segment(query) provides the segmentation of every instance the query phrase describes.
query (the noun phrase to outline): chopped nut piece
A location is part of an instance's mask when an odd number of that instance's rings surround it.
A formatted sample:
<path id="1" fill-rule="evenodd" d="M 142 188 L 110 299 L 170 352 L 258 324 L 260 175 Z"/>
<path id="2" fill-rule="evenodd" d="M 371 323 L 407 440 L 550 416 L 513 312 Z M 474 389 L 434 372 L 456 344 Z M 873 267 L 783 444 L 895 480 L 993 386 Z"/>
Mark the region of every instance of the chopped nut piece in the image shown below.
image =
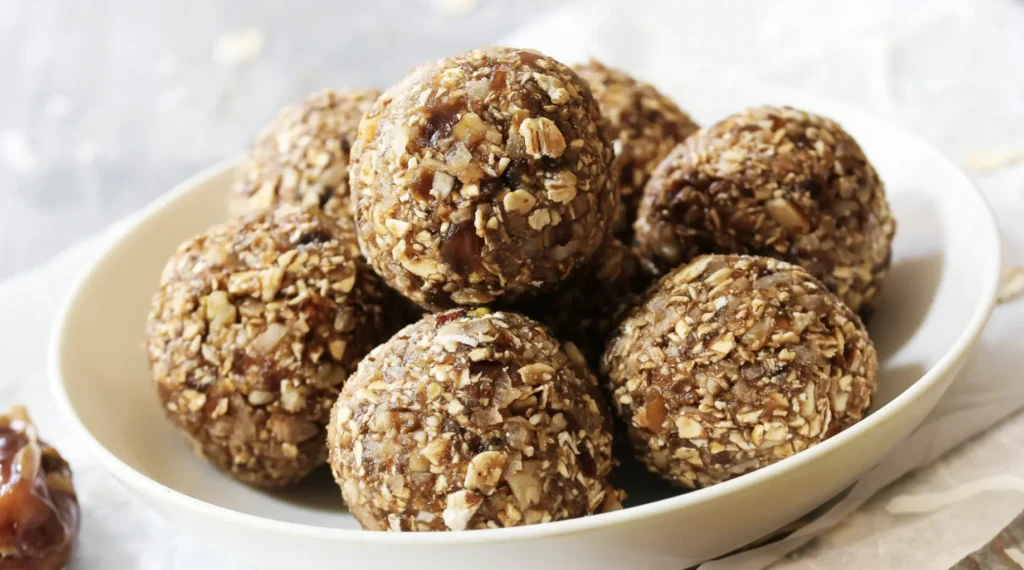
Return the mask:
<path id="1" fill-rule="evenodd" d="M 487 127 L 476 113 L 470 112 L 464 114 L 453 129 L 453 133 L 456 139 L 468 144 L 472 144 L 483 138 L 487 130 Z"/>
<path id="2" fill-rule="evenodd" d="M 727 355 L 735 346 L 734 337 L 733 333 L 730 332 L 723 335 L 714 342 L 709 348 L 714 351 L 723 356 Z"/>
<path id="3" fill-rule="evenodd" d="M 456 416 L 460 414 L 465 410 L 465 406 L 457 399 L 453 399 L 449 404 L 447 408 L 448 413 L 453 416 Z"/>
<path id="4" fill-rule="evenodd" d="M 211 419 L 215 419 L 219 417 L 223 416 L 228 412 L 229 404 L 227 398 L 221 398 L 214 409 L 211 414 Z"/>
<path id="5" fill-rule="evenodd" d="M 470 521 L 477 511 L 483 502 L 483 498 L 471 491 L 466 490 L 462 490 L 448 495 L 446 502 L 446 506 L 442 514 L 443 522 L 450 530 L 457 531 L 467 530 Z"/>
<path id="6" fill-rule="evenodd" d="M 408 127 L 401 125 L 395 125 L 393 124 L 388 126 L 387 137 L 387 146 L 395 159 L 400 159 L 407 154 L 407 146 L 410 139 Z"/>
<path id="7" fill-rule="evenodd" d="M 553 202 L 560 203 L 567 203 L 572 201 L 575 197 L 577 193 L 576 184 L 576 177 L 571 172 L 565 171 L 561 171 L 556 177 L 545 182 L 545 186 L 548 192 L 548 196 Z"/>
<path id="8" fill-rule="evenodd" d="M 276 398 L 274 394 L 270 392 L 262 390 L 255 390 L 249 394 L 247 398 L 248 402 L 254 406 L 263 406 L 275 401 Z"/>
<path id="9" fill-rule="evenodd" d="M 468 466 L 464 485 L 468 489 L 475 490 L 487 495 L 491 494 L 500 479 L 505 465 L 506 457 L 505 453 L 497 451 L 486 451 L 473 457 Z"/>
<path id="10" fill-rule="evenodd" d="M 795 233 L 806 233 L 810 228 L 807 218 L 792 205 L 787 199 L 777 198 L 765 202 L 764 207 L 769 216 L 785 228 L 788 232 Z"/>
<path id="11" fill-rule="evenodd" d="M 252 346 L 255 351 L 261 354 L 265 354 L 271 352 L 288 333 L 289 331 L 287 327 L 279 323 L 269 323 L 264 331 L 252 340 Z"/>
<path id="12" fill-rule="evenodd" d="M 306 404 L 306 398 L 303 392 L 300 390 L 289 381 L 286 380 L 281 382 L 280 388 L 281 396 L 281 404 L 283 409 L 291 413 L 295 413 L 301 410 Z"/>
<path id="13" fill-rule="evenodd" d="M 540 482 L 533 473 L 537 468 L 536 463 L 532 463 L 530 468 L 516 473 L 510 474 L 506 477 L 515 498 L 521 508 L 527 509 L 535 505 L 539 504 L 542 498 L 543 490 Z"/>
<path id="14" fill-rule="evenodd" d="M 297 446 L 291 443 L 284 443 L 280 445 L 284 456 L 290 459 L 294 459 L 298 457 L 299 451 Z"/>
<path id="15" fill-rule="evenodd" d="M 528 222 L 531 228 L 539 231 L 552 223 L 551 212 L 547 209 L 540 209 L 530 215 Z"/>
<path id="16" fill-rule="evenodd" d="M 385 226 L 395 235 L 401 237 L 408 233 L 412 226 L 408 222 L 392 219 L 385 220 Z"/>
<path id="17" fill-rule="evenodd" d="M 554 378 L 556 371 L 550 366 L 544 363 L 537 362 L 519 368 L 518 373 L 526 384 L 531 385 L 537 385 L 549 382 Z"/>
<path id="18" fill-rule="evenodd" d="M 228 326 L 234 323 L 237 317 L 237 309 L 232 305 L 226 292 L 222 291 L 215 291 L 206 297 L 206 315 L 207 319 L 210 323 L 211 330 L 215 335 L 223 326 Z"/>
<path id="19" fill-rule="evenodd" d="M 675 421 L 678 437 L 686 439 L 690 439 L 702 437 L 704 435 L 703 428 L 700 423 L 689 417 L 685 416 L 680 416 Z"/>
<path id="20" fill-rule="evenodd" d="M 187 389 L 182 392 L 182 398 L 185 400 L 187 409 L 193 413 L 201 410 L 207 401 L 207 395 L 191 389 Z"/>
<path id="21" fill-rule="evenodd" d="M 565 88 L 564 83 L 560 80 L 549 75 L 535 73 L 533 76 L 534 80 L 544 89 L 550 98 L 552 103 L 556 105 L 562 105 L 570 100 L 569 92 Z"/>
<path id="22" fill-rule="evenodd" d="M 347 342 L 343 340 L 334 340 L 329 343 L 329 351 L 332 358 L 338 361 L 342 360 L 344 356 L 347 345 Z"/>
<path id="23" fill-rule="evenodd" d="M 432 194 L 440 198 L 445 198 L 450 194 L 454 187 L 455 179 L 447 173 L 441 172 L 435 172 L 433 176 L 433 181 L 431 191 Z"/>
<path id="24" fill-rule="evenodd" d="M 529 213 L 537 202 L 536 198 L 526 190 L 515 190 L 506 194 L 503 200 L 503 204 L 506 210 L 511 213 L 524 214 Z"/>

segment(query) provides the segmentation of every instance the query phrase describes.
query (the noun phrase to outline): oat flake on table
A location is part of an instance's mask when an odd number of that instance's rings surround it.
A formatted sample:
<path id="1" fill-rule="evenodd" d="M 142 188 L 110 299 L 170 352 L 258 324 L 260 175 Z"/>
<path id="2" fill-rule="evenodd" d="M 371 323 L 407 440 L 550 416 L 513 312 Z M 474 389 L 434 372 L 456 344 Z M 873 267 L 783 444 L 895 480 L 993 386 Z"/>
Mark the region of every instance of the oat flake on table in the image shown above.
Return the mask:
<path id="1" fill-rule="evenodd" d="M 1024 294 L 1024 266 L 1004 266 L 1002 275 L 997 295 L 997 300 L 1000 304 L 1008 302 L 1013 300 Z"/>
<path id="2" fill-rule="evenodd" d="M 218 38 L 213 47 L 212 58 L 216 63 L 226 66 L 238 66 L 256 59 L 263 54 L 266 44 L 266 34 L 258 28 L 245 28 L 226 32 Z"/>

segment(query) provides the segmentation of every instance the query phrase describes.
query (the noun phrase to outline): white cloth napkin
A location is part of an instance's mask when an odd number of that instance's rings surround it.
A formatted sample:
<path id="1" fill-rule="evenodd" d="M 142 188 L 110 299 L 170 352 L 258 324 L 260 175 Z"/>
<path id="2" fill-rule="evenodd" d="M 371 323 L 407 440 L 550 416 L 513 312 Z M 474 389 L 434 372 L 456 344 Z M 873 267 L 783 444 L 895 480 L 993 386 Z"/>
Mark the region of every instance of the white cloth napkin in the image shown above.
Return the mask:
<path id="1" fill-rule="evenodd" d="M 817 92 L 858 105 L 908 126 L 956 157 L 972 149 L 1023 147 L 1024 121 L 1024 78 L 1017 55 L 1024 52 L 1024 3 L 1009 0 L 831 3 L 796 1 L 766 3 L 606 2 L 572 6 L 509 38 L 505 43 L 539 48 L 571 61 L 594 55 L 621 67 L 661 73 L 734 73 Z M 896 516 L 885 510 L 891 496 L 947 489 L 981 477 L 1021 472 L 1024 467 L 1024 419 L 1019 416 L 940 460 L 945 453 L 1024 406 L 1024 354 L 1019 347 L 1024 327 L 1024 303 L 999 307 L 975 354 L 945 398 L 923 426 L 853 488 L 846 498 L 814 523 L 784 541 L 702 566 L 707 570 L 764 568 L 815 536 L 820 540 L 781 563 L 784 568 L 945 568 L 991 538 L 1024 507 L 1024 496 L 1005 492 L 982 495 L 928 516 Z M 85 517 L 82 534 L 73 568 L 243 569 L 231 556 L 169 524 L 130 496 L 88 456 L 55 410 L 46 381 L 46 349 L 52 318 L 74 280 L 117 231 L 116 227 L 68 251 L 38 269 L 0 283 L 0 363 L 0 407 L 19 401 L 28 405 L 44 434 L 72 463 Z M 1017 165 L 978 179 L 1002 220 L 1008 262 L 1024 263 L 1024 169 Z M 876 496 L 881 489 L 913 469 L 930 466 Z"/>

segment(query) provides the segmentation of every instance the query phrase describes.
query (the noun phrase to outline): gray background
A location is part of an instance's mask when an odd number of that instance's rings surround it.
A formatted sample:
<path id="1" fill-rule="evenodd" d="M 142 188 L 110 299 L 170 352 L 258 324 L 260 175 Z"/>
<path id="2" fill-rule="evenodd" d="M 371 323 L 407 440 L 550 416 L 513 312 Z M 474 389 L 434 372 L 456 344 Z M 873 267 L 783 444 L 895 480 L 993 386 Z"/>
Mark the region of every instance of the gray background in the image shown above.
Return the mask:
<path id="1" fill-rule="evenodd" d="M 325 86 L 388 86 L 418 63 L 493 41 L 517 26 L 564 2 L 536 0 L 483 0 L 463 2 L 473 8 L 467 12 L 454 9 L 456 1 L 392 0 L 355 2 L 319 0 L 0 0 L 0 183 L 0 279 L 35 265 L 141 206 L 198 170 L 245 148 L 258 129 L 284 104 Z M 237 67 L 215 63 L 213 45 L 225 34 L 244 28 L 261 29 L 267 42 L 261 56 Z"/>

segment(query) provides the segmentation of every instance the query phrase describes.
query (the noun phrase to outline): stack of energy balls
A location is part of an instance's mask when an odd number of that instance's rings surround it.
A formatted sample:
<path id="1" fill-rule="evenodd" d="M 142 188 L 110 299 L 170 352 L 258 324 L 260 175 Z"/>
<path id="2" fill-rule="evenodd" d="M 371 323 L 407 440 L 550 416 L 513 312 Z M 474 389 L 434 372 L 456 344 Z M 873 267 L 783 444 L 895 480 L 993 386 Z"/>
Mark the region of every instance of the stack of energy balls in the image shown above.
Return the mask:
<path id="1" fill-rule="evenodd" d="M 827 118 L 788 108 L 761 107 L 741 112 L 703 130 L 655 88 L 595 62 L 572 68 L 534 51 L 489 47 L 426 64 L 386 91 L 324 91 L 287 110 L 262 132 L 239 171 L 229 202 L 234 219 L 182 244 L 167 265 L 148 322 L 148 356 L 165 410 L 203 458 L 246 483 L 270 488 L 295 483 L 328 462 L 349 509 L 367 530 L 430 531 L 495 528 L 562 520 L 620 508 L 624 493 L 611 484 L 613 424 L 623 426 L 635 453 L 650 470 L 683 487 L 706 487 L 786 458 L 843 430 L 864 417 L 876 386 L 877 358 L 859 315 L 870 313 L 886 275 L 894 226 L 881 181 L 854 140 Z"/>

